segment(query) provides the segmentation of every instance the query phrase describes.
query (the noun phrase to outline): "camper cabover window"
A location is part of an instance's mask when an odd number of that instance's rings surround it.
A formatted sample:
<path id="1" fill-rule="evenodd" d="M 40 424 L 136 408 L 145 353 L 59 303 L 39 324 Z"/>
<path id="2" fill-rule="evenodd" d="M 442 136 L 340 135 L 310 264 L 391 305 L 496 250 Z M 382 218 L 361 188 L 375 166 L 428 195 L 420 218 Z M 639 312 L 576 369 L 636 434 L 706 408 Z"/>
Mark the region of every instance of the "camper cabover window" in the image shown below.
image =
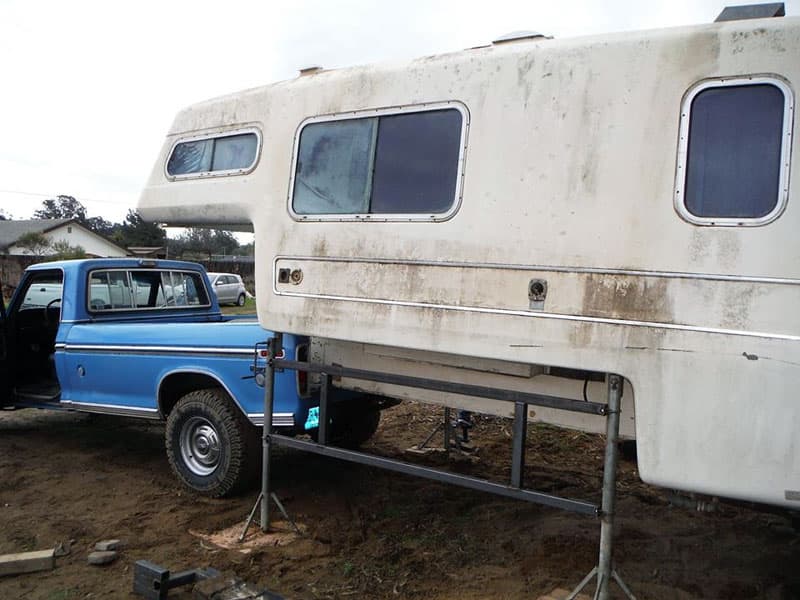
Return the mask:
<path id="1" fill-rule="evenodd" d="M 465 110 L 448 106 L 432 110 L 409 110 L 401 112 L 372 111 L 364 116 L 315 119 L 306 122 L 299 130 L 291 196 L 291 212 L 298 219 L 345 218 L 378 220 L 395 218 L 440 220 L 455 211 L 459 192 L 459 179 L 465 127 Z"/>
<path id="2" fill-rule="evenodd" d="M 172 178 L 233 175 L 249 172 L 255 166 L 259 145 L 259 137 L 255 131 L 213 136 L 197 137 L 180 141 L 173 146 L 166 167 L 167 175 Z"/>
<path id="3" fill-rule="evenodd" d="M 702 83 L 691 90 L 683 104 L 680 147 L 676 188 L 676 208 L 690 222 L 708 225 L 762 225 L 776 218 L 783 210 L 787 193 L 792 104 L 791 92 L 783 82 L 773 78 L 756 77 L 745 79 L 728 79 Z"/>

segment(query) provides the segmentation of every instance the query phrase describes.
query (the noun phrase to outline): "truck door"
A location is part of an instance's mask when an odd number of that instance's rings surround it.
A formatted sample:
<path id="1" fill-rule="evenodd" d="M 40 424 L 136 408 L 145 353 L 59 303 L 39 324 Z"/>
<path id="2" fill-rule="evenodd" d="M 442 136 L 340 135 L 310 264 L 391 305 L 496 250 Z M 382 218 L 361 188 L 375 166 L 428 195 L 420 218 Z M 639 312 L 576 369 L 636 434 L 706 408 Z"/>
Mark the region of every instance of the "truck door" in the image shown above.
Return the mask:
<path id="1" fill-rule="evenodd" d="M 13 383 L 10 379 L 10 375 L 8 367 L 8 348 L 7 323 L 5 305 L 5 299 L 3 293 L 3 285 L 0 279 L 0 406 L 5 406 L 11 403 L 11 391 L 13 388 Z"/>

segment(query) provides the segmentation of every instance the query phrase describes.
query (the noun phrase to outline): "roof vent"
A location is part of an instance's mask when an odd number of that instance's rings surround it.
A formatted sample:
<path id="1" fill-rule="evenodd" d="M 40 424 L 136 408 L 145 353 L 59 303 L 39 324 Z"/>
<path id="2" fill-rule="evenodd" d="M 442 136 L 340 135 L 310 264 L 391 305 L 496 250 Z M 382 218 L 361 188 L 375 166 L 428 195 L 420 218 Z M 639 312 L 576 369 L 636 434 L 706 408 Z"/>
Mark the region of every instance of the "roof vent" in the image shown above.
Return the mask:
<path id="1" fill-rule="evenodd" d="M 516 31 L 505 34 L 492 41 L 492 44 L 499 45 L 499 44 L 536 39 L 552 39 L 552 36 L 547 36 L 539 32 L 523 30 L 524 31 Z"/>
<path id="2" fill-rule="evenodd" d="M 313 65 L 299 69 L 299 76 L 304 76 L 316 74 L 322 71 L 323 67 L 319 65 Z"/>
<path id="3" fill-rule="evenodd" d="M 779 17 L 785 16 L 785 7 L 783 2 L 777 3 L 757 4 L 749 5 L 731 6 L 725 7 L 715 20 L 715 22 L 731 21 L 753 19 Z"/>

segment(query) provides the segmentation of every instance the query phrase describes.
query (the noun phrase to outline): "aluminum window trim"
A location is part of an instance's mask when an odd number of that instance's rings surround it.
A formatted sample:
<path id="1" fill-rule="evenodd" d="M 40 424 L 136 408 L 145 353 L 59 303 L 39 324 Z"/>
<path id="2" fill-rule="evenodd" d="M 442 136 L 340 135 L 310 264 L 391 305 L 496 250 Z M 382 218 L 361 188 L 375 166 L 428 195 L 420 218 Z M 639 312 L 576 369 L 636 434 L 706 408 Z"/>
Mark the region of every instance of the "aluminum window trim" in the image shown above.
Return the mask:
<path id="1" fill-rule="evenodd" d="M 754 75 L 725 77 L 702 80 L 695 84 L 686 92 L 682 101 L 679 129 L 678 149 L 673 197 L 674 207 L 681 218 L 691 224 L 703 226 L 748 227 L 767 225 L 779 218 L 784 211 L 788 202 L 790 173 L 792 131 L 794 118 L 794 93 L 785 79 L 775 74 Z M 703 217 L 691 213 L 685 205 L 685 197 L 691 106 L 695 98 L 702 92 L 709 89 L 744 86 L 747 85 L 772 85 L 780 90 L 784 97 L 784 109 L 781 141 L 781 160 L 779 174 L 778 196 L 776 204 L 772 211 L 762 217 L 744 218 L 718 217 Z"/>
<path id="2" fill-rule="evenodd" d="M 163 312 L 168 311 L 194 309 L 207 309 L 212 306 L 211 293 L 206 284 L 206 279 L 201 272 L 183 269 L 135 268 L 105 267 L 99 267 L 88 271 L 86 278 L 87 283 L 86 290 L 86 309 L 88 314 L 93 316 L 117 313 L 134 313 L 158 311 Z M 207 302 L 203 304 L 180 306 L 146 307 L 131 307 L 96 310 L 91 307 L 91 281 L 93 274 L 102 272 L 107 273 L 114 271 L 126 272 L 129 290 L 133 290 L 131 275 L 132 271 L 153 273 L 157 271 L 160 275 L 165 272 L 197 275 L 206 293 Z"/>
<path id="3" fill-rule="evenodd" d="M 451 219 L 459 210 L 462 202 L 468 134 L 471 122 L 469 110 L 464 103 L 456 100 L 370 109 L 322 115 L 307 118 L 300 123 L 295 133 L 287 201 L 287 210 L 292 219 L 298 222 L 442 222 Z M 447 211 L 440 213 L 397 213 L 323 214 L 301 214 L 294 211 L 292 203 L 294 194 L 300 139 L 303 129 L 310 124 L 415 113 L 441 111 L 455 108 L 461 114 L 462 122 L 459 140 L 459 149 L 455 191 L 453 203 Z"/>
<path id="4" fill-rule="evenodd" d="M 241 175 L 249 174 L 255 169 L 260 160 L 263 144 L 263 137 L 259 128 L 252 126 L 247 127 L 201 134 L 185 137 L 178 137 L 171 146 L 164 161 L 163 170 L 165 176 L 168 181 L 179 181 L 189 179 L 200 179 Z M 184 143 L 229 137 L 244 134 L 255 134 L 257 140 L 255 156 L 251 164 L 246 168 L 199 172 L 173 175 L 169 173 L 168 168 L 169 161 L 178 145 Z"/>

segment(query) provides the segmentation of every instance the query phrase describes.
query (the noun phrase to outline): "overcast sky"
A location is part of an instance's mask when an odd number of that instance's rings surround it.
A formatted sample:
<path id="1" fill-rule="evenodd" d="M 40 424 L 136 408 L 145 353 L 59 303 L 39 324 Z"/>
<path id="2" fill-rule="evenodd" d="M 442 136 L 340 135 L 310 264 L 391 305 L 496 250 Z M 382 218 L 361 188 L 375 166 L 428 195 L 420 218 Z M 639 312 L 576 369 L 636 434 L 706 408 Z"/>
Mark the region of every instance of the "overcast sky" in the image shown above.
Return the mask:
<path id="1" fill-rule="evenodd" d="M 513 30 L 534 30 L 560 38 L 598 33 L 712 22 L 727 0 L 578 0 L 554 2 L 497 0 L 469 1 L 410 0 L 389 2 L 359 0 L 267 2 L 185 0 L 120 2 L 71 0 L 0 0 L 0 207 L 15 218 L 29 218 L 45 198 L 61 194 L 73 195 L 87 207 L 89 214 L 119 222 L 135 204 L 174 116 L 182 107 L 214 96 L 293 77 L 302 66 L 319 65 L 330 68 L 426 55 L 481 45 Z M 800 0 L 786 1 L 787 15 L 800 15 Z M 729 0 L 727 4 L 744 4 L 746 0 Z"/>

